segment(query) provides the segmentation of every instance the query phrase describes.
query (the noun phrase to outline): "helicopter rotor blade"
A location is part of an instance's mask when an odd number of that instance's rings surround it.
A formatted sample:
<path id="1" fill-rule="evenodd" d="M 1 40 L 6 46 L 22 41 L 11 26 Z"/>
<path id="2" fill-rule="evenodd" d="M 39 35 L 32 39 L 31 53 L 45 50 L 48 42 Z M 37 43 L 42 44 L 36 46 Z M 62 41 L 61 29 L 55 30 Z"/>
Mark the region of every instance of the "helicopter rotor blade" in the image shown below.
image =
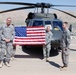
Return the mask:
<path id="1" fill-rule="evenodd" d="M 30 5 L 28 6 L 32 5 L 36 5 L 37 4 L 30 3 L 18 2 L 0 2 L 0 4 L 8 4 L 19 5 Z"/>
<path id="2" fill-rule="evenodd" d="M 0 11 L 0 14 L 3 13 L 14 11 L 19 10 L 27 9 L 36 8 L 33 6 L 31 7 L 23 7 L 11 9 L 6 10 L 2 11 Z"/>
<path id="3" fill-rule="evenodd" d="M 76 5 L 51 5 L 52 7 L 56 6 L 54 7 L 76 7 Z"/>
<path id="4" fill-rule="evenodd" d="M 30 3 L 18 2 L 0 2 L 0 4 L 6 4 L 19 5 L 26 5 L 31 6 L 29 5 L 37 6 L 39 4 L 37 3 L 38 4 Z M 47 5 L 49 5 L 51 7 L 55 7 L 53 6 L 60 7 L 76 7 L 76 5 L 57 5 L 47 4 Z M 46 5 L 46 4 L 47 3 L 40 3 L 39 2 L 40 8 L 42 4 Z"/>
<path id="5" fill-rule="evenodd" d="M 65 11 L 55 8 L 50 8 L 61 12 L 62 12 L 68 15 L 74 17 L 72 18 L 76 18 L 76 16 Z"/>

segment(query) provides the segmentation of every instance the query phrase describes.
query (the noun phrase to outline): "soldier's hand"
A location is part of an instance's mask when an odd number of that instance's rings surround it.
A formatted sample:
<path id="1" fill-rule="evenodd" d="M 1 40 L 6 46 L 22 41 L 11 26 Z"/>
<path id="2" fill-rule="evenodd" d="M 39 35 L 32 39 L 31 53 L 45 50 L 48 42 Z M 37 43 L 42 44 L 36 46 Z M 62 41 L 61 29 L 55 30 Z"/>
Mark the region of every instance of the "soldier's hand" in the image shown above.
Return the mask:
<path id="1" fill-rule="evenodd" d="M 10 40 L 9 39 L 5 39 L 5 42 L 10 42 Z"/>
<path id="2" fill-rule="evenodd" d="M 46 46 L 44 43 L 43 46 Z"/>
<path id="3" fill-rule="evenodd" d="M 65 51 L 69 50 L 67 49 L 69 48 L 65 48 Z"/>

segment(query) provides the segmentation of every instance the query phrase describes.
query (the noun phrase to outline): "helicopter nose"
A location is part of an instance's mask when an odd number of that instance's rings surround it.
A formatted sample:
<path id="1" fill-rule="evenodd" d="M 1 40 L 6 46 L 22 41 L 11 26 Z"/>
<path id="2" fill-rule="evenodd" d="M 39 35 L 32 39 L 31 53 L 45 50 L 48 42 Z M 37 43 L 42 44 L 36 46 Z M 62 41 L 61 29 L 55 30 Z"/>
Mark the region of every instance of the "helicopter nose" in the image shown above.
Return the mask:
<path id="1" fill-rule="evenodd" d="M 52 39 L 53 41 L 56 40 L 60 40 L 62 36 L 62 31 L 58 30 L 54 30 L 52 31 L 53 35 Z"/>

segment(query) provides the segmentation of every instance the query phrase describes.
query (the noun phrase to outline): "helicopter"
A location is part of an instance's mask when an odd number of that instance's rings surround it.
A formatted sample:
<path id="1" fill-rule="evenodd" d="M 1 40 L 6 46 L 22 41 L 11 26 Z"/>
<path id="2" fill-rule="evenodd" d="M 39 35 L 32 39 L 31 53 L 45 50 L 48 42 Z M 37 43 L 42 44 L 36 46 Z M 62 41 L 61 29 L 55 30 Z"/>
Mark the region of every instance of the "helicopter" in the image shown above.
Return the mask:
<path id="1" fill-rule="evenodd" d="M 23 7 L 22 7 L 11 9 L 0 11 L 0 14 L 8 12 L 20 10 L 27 9 L 31 9 L 36 8 L 37 9 L 36 13 L 34 13 L 30 12 L 27 16 L 26 20 L 25 21 L 27 27 L 32 26 L 30 27 L 39 26 L 44 26 L 45 27 L 47 25 L 51 25 L 52 27 L 52 31 L 53 35 L 52 39 L 51 43 L 52 41 L 52 47 L 57 49 L 60 48 L 60 40 L 62 36 L 63 27 L 62 29 L 62 27 L 63 21 L 57 18 L 57 14 L 53 13 L 49 13 L 49 10 L 50 8 L 64 13 L 72 17 L 76 18 L 76 16 L 65 11 L 55 8 L 52 7 L 76 7 L 75 5 L 55 5 L 47 3 L 38 3 L 34 4 L 36 3 L 31 3 L 17 2 L 0 2 L 0 4 L 4 4 L 15 5 L 21 5 L 19 6 L 23 5 Z M 41 12 L 38 12 L 38 9 L 41 8 Z M 45 9 L 47 9 L 47 13 L 45 13 Z"/>

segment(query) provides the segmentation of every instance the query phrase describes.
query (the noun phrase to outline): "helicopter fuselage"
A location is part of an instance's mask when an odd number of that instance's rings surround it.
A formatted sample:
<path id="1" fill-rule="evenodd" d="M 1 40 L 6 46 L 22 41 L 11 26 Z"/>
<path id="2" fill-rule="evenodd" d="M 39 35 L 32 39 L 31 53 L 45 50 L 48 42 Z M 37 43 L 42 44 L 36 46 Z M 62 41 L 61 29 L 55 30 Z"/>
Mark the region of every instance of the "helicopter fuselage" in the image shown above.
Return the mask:
<path id="1" fill-rule="evenodd" d="M 52 41 L 52 46 L 53 48 L 57 48 L 60 47 L 60 42 L 62 35 L 63 28 L 62 27 L 62 21 L 58 19 L 55 19 L 53 15 L 52 16 L 43 14 L 41 15 L 42 14 L 37 14 L 35 18 L 27 20 L 29 21 L 29 22 L 27 26 L 32 26 L 30 27 L 39 26 L 44 26 L 44 27 L 48 25 L 51 25 L 52 29 L 53 30 L 51 30 L 53 34 L 52 40 L 51 43 Z M 45 15 L 45 16 L 44 17 L 44 15 Z M 42 18 L 42 16 L 43 16 L 43 17 Z"/>

